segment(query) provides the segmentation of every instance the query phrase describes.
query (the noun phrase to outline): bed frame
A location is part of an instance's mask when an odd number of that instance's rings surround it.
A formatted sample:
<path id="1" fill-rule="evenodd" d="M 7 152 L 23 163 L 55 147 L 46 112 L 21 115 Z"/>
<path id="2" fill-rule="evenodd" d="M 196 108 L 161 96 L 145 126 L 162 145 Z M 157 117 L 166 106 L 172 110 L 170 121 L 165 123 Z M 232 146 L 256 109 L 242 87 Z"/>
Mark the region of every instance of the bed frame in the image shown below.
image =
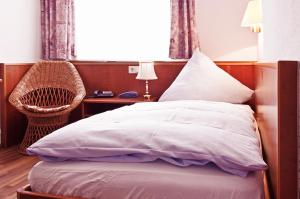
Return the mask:
<path id="1" fill-rule="evenodd" d="M 276 63 L 234 62 L 216 62 L 218 66 L 223 69 L 249 87 L 255 90 L 255 98 L 249 103 L 255 110 L 263 145 L 264 157 L 270 168 L 266 171 L 266 187 L 265 185 L 266 198 L 283 199 L 296 199 L 298 194 L 297 181 L 297 67 L 298 63 L 293 61 L 280 61 Z M 98 85 L 104 84 L 106 88 L 111 90 L 118 89 L 121 91 L 124 87 L 131 85 L 134 89 L 139 91 L 143 89 L 143 84 L 135 80 L 134 76 L 128 76 L 127 71 L 127 65 L 135 63 L 121 62 L 112 63 L 104 62 L 73 62 L 77 68 L 83 79 L 88 93 L 94 89 Z M 150 86 L 155 90 L 155 95 L 159 96 L 171 83 L 180 71 L 186 62 L 156 62 L 155 67 L 159 79 Z M 31 192 L 30 185 L 17 190 L 18 199 L 56 199 L 60 198 L 69 199 L 74 199 L 76 198 Z M 104 74 L 110 80 L 105 83 L 98 77 Z M 7 131 L 6 137 L 9 141 L 9 132 Z M 0 75 L 6 75 L 1 70 Z M 120 75 L 122 80 L 118 83 Z M 124 78 L 125 73 L 129 78 Z M 26 71 L 23 64 L 23 71 Z M 76 112 L 74 117 L 76 119 Z"/>
<path id="2" fill-rule="evenodd" d="M 262 63 L 255 64 L 255 98 L 256 116 L 262 140 L 265 159 L 270 169 L 267 171 L 268 187 L 270 191 L 270 198 L 283 199 L 294 199 L 298 198 L 297 173 L 297 149 L 297 79 L 297 73 L 298 63 L 294 61 L 280 61 L 277 63 L 270 64 Z"/>

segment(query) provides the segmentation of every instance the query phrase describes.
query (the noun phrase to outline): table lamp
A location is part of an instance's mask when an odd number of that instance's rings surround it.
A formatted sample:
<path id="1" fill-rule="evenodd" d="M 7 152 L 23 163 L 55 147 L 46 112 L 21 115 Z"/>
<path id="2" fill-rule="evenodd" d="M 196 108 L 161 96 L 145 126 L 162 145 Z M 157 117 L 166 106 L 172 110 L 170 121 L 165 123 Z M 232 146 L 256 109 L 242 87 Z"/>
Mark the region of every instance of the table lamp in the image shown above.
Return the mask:
<path id="1" fill-rule="evenodd" d="M 254 32 L 259 33 L 261 30 L 262 17 L 261 4 L 261 0 L 252 0 L 250 1 L 249 1 L 243 18 L 241 26 L 244 27 L 250 27 L 252 32 Z"/>
<path id="2" fill-rule="evenodd" d="M 138 73 L 136 79 L 143 80 L 145 80 L 146 85 L 146 89 L 144 97 L 149 100 L 150 100 L 151 94 L 150 96 L 149 91 L 148 80 L 153 80 L 157 79 L 157 77 L 155 73 L 154 67 L 154 63 L 152 62 L 140 62 L 139 67 Z"/>

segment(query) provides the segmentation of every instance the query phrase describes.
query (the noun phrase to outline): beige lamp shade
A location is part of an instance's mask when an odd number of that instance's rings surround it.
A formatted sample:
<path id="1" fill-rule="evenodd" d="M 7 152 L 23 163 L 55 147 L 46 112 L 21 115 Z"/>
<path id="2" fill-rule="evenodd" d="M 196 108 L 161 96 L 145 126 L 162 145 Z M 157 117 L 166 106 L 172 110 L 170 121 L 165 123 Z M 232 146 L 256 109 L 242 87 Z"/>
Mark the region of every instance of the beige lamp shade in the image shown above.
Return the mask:
<path id="1" fill-rule="evenodd" d="M 243 19 L 241 25 L 243 27 L 251 27 L 260 26 L 262 22 L 262 16 L 261 5 L 261 1 L 259 0 L 251 0 L 250 2 L 249 0 Z"/>
<path id="2" fill-rule="evenodd" d="M 152 62 L 140 62 L 139 69 L 136 79 L 145 80 L 153 80 L 157 79 L 157 78 L 154 68 L 154 63 Z"/>

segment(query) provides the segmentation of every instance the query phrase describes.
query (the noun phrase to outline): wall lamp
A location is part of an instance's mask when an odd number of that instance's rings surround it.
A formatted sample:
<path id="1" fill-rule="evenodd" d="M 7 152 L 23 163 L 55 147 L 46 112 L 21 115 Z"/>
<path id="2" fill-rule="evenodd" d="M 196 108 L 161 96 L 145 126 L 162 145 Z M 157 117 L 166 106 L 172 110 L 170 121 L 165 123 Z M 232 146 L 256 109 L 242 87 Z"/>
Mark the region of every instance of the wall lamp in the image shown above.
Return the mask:
<path id="1" fill-rule="evenodd" d="M 243 27 L 250 27 L 250 30 L 253 32 L 257 33 L 261 32 L 262 18 L 262 11 L 261 0 L 251 0 L 250 2 L 249 0 L 241 25 Z"/>

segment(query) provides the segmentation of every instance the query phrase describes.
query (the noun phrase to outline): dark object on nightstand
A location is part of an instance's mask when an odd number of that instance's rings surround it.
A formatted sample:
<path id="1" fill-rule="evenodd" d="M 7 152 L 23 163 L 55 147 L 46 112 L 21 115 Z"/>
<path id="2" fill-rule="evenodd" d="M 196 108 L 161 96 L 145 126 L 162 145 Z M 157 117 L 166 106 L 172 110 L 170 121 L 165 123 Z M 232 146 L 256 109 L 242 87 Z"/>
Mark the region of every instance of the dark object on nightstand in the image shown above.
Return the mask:
<path id="1" fill-rule="evenodd" d="M 95 90 L 93 94 L 94 94 L 93 97 L 98 98 L 109 97 L 113 97 L 114 95 L 115 94 L 111 91 L 105 91 Z"/>
<path id="2" fill-rule="evenodd" d="M 120 96 L 117 97 L 122 98 L 136 98 L 140 95 L 138 95 L 138 92 L 134 91 L 126 91 L 128 92 L 124 92 L 118 95 Z"/>

